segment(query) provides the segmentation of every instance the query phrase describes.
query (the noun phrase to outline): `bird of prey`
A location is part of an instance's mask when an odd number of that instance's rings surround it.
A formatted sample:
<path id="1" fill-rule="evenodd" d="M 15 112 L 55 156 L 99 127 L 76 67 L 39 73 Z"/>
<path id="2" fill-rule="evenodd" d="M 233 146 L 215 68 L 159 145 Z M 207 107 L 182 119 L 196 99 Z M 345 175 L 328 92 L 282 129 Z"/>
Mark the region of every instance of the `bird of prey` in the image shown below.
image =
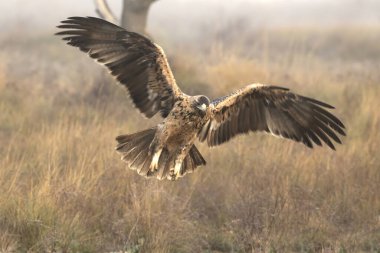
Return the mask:
<path id="1" fill-rule="evenodd" d="M 118 136 L 116 149 L 130 168 L 137 171 L 140 175 L 162 179 L 174 180 L 194 171 L 197 167 L 207 164 L 194 144 L 197 138 L 201 142 L 206 142 L 211 147 L 227 142 L 236 135 L 251 132 L 264 132 L 302 143 L 310 148 L 323 143 L 335 150 L 333 141 L 342 144 L 339 135 L 345 136 L 345 127 L 341 121 L 327 110 L 335 108 L 328 104 L 308 97 L 298 95 L 283 87 L 259 84 L 251 84 L 226 96 L 212 100 L 203 95 L 191 96 L 183 93 L 177 85 L 164 52 L 161 47 L 142 35 L 132 32 L 101 19 L 92 17 L 71 17 L 63 21 L 57 28 L 64 29 L 57 33 L 70 45 L 78 48 L 105 66 L 121 85 L 127 89 L 134 104 L 148 119 L 159 113 L 164 120 L 156 126 L 137 133 Z"/>

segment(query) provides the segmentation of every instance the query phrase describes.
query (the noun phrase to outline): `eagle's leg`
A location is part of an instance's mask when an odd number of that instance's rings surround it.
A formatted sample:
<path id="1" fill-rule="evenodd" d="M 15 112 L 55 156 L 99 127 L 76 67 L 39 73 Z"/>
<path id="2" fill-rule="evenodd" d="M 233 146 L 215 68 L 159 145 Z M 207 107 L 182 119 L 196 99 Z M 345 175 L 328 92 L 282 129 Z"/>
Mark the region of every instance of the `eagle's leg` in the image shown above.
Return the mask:
<path id="1" fill-rule="evenodd" d="M 162 142 L 163 143 L 165 143 L 166 136 L 167 135 L 163 134 L 163 126 L 164 125 L 160 124 L 157 126 L 157 130 L 154 138 L 149 147 L 149 155 L 153 155 L 153 157 L 150 166 L 150 171 L 153 172 L 159 169 L 158 168 L 159 159 L 161 155 L 163 148 Z"/>
<path id="2" fill-rule="evenodd" d="M 171 177 L 173 179 L 178 179 L 181 175 L 181 171 L 183 162 L 189 151 L 192 145 L 193 144 L 187 144 L 185 145 L 184 145 L 179 149 L 175 159 L 174 168 L 172 167 L 170 170 L 169 177 Z"/>
<path id="3" fill-rule="evenodd" d="M 157 151 L 154 153 L 150 167 L 150 171 L 153 172 L 157 170 L 158 168 L 158 164 L 160 156 L 162 152 L 162 148 L 159 148 L 158 151 Z"/>

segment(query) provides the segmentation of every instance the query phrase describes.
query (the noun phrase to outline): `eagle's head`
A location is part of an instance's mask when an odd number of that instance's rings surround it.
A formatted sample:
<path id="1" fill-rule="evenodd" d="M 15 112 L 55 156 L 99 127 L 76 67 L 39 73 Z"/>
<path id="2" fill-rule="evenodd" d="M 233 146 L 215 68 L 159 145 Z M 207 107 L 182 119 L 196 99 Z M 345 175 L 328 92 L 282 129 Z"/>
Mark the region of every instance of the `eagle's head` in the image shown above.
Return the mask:
<path id="1" fill-rule="evenodd" d="M 192 104 L 194 108 L 203 114 L 205 113 L 210 104 L 210 102 L 209 98 L 203 95 L 198 95 L 200 96 L 194 96 L 194 100 Z"/>

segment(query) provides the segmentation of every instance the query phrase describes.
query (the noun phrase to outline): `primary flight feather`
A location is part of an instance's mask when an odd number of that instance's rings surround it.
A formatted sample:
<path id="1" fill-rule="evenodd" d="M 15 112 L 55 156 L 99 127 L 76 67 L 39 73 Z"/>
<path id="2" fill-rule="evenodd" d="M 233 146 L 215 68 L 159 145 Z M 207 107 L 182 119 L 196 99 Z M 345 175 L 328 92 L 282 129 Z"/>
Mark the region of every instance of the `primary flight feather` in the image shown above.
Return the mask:
<path id="1" fill-rule="evenodd" d="M 194 171 L 198 167 L 207 163 L 193 143 L 197 138 L 202 142 L 207 141 L 208 146 L 215 146 L 226 142 L 238 134 L 251 132 L 262 131 L 281 137 L 300 142 L 311 148 L 315 144 L 320 146 L 324 143 L 335 150 L 334 142 L 341 143 L 339 135 L 345 136 L 344 124 L 327 110 L 335 108 L 318 100 L 298 95 L 282 87 L 259 84 L 251 84 L 229 95 L 211 101 L 205 95 L 190 96 L 183 93 L 177 85 L 164 52 L 161 47 L 142 35 L 127 30 L 101 19 L 92 17 L 69 17 L 57 27 L 64 30 L 57 33 L 70 45 L 78 48 L 107 67 L 112 75 L 127 89 L 135 105 L 146 117 L 151 118 L 159 111 L 164 120 L 155 127 L 133 134 L 118 136 L 116 150 L 122 154 L 122 158 L 130 168 L 147 177 L 155 176 L 159 179 L 174 180 Z"/>

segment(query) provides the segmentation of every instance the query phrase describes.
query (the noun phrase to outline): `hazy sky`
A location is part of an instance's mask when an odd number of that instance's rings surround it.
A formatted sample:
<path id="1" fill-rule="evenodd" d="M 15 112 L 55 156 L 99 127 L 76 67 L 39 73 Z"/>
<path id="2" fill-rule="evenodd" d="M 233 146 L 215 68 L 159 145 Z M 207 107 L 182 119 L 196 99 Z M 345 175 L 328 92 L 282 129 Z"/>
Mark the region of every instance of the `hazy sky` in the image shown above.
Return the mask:
<path id="1" fill-rule="evenodd" d="M 255 21 L 264 24 L 311 23 L 315 24 L 346 23 L 356 23 L 360 24 L 365 23 L 380 24 L 380 0 L 261 0 L 160 0 L 154 4 L 151 10 L 149 21 L 168 23 L 174 20 L 178 23 L 196 21 L 201 19 L 206 20 L 213 17 L 224 19 L 242 15 L 256 17 Z M 30 28 L 50 28 L 66 17 L 77 15 L 96 15 L 94 9 L 93 0 L 9 0 L 11 1 L 0 0 L 0 20 L 1 24 L 0 31 L 8 28 L 13 25 Z M 110 3 L 115 10 L 120 10 L 121 0 L 109 0 Z"/>

